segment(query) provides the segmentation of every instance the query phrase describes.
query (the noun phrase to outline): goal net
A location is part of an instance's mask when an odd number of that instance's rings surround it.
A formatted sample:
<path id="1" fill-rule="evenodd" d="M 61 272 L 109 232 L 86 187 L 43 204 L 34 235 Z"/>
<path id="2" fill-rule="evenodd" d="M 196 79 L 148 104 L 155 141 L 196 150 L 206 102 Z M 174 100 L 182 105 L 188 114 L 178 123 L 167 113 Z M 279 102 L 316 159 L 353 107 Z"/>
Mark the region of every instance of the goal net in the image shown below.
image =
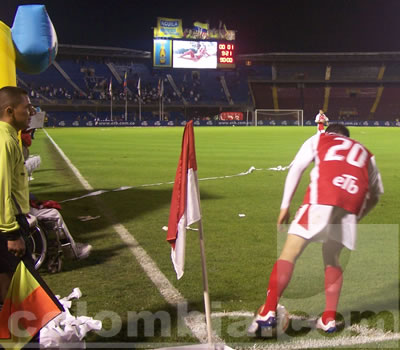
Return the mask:
<path id="1" fill-rule="evenodd" d="M 303 126 L 303 110 L 281 109 L 255 109 L 255 116 L 254 125 L 257 126 L 291 125 L 294 126 Z"/>

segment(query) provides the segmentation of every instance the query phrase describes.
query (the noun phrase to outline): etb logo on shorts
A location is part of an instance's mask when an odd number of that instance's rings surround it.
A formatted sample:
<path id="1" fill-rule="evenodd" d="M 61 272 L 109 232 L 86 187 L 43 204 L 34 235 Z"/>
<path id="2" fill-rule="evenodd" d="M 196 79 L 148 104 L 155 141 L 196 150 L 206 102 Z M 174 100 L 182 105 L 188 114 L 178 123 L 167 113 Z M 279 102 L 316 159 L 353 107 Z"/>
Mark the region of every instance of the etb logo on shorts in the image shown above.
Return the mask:
<path id="1" fill-rule="evenodd" d="M 356 194 L 359 190 L 359 188 L 356 184 L 356 180 L 357 182 L 358 178 L 347 174 L 343 174 L 340 176 L 338 176 L 334 178 L 332 182 L 334 186 L 336 186 L 346 191 L 351 194 Z"/>

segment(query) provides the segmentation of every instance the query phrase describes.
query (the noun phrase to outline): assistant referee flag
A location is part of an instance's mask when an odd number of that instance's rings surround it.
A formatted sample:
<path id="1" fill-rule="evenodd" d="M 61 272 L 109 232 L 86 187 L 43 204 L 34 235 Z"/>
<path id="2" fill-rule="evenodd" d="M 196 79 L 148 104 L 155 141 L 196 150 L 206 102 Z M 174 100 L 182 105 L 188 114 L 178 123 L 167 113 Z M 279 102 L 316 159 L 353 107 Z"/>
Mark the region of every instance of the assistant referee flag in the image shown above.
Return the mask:
<path id="1" fill-rule="evenodd" d="M 0 344 L 3 349 L 20 349 L 26 345 L 47 323 L 62 312 L 63 308 L 56 298 L 31 264 L 27 261 L 22 260 L 15 271 L 0 314 Z"/>
<path id="2" fill-rule="evenodd" d="M 186 227 L 200 220 L 201 219 L 200 208 L 200 200 L 197 175 L 197 169 L 193 125 L 193 121 L 189 121 L 185 126 L 182 143 L 182 148 L 177 170 L 173 189 L 168 227 L 167 240 L 171 245 L 171 257 L 178 279 L 181 278 L 184 272 L 185 254 L 186 234 Z"/>

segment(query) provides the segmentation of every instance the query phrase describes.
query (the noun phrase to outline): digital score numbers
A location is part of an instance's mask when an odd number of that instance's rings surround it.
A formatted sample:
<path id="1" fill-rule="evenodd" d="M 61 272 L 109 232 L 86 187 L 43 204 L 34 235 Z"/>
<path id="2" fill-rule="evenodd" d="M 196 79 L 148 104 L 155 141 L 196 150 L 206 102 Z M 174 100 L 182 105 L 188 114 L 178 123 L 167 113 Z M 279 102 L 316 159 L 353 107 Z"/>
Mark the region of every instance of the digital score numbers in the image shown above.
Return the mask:
<path id="1" fill-rule="evenodd" d="M 217 55 L 218 62 L 217 63 L 218 68 L 235 68 L 235 44 L 229 43 L 223 43 L 219 42 L 218 44 Z"/>

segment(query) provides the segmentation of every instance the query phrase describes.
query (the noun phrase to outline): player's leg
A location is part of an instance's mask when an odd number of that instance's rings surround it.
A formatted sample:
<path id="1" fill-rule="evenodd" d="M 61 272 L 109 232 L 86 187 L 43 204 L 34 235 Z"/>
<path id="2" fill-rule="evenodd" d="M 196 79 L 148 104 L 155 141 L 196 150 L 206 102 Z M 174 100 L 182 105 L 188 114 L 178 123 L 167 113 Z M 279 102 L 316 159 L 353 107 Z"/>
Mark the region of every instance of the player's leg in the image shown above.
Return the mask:
<path id="1" fill-rule="evenodd" d="M 281 253 L 274 265 L 269 280 L 267 292 L 267 297 L 265 303 L 259 311 L 260 315 L 265 316 L 270 311 L 275 311 L 280 298 L 290 281 L 296 260 L 301 254 L 308 243 L 308 241 L 302 237 L 292 234 L 288 234 L 287 238 Z"/>
<path id="2" fill-rule="evenodd" d="M 317 327 L 322 329 L 327 332 L 334 332 L 336 329 L 336 322 L 335 324 L 337 306 L 338 304 L 343 281 L 342 272 L 339 259 L 343 246 L 341 243 L 333 240 L 329 240 L 323 244 L 322 251 L 325 268 L 325 293 L 326 301 L 325 310 L 322 316 L 318 321 Z"/>
<path id="3" fill-rule="evenodd" d="M 271 272 L 268 285 L 266 301 L 260 308 L 248 331 L 251 335 L 261 329 L 272 328 L 276 327 L 276 310 L 280 298 L 290 281 L 296 260 L 301 254 L 309 242 L 308 240 L 299 236 L 289 233 L 279 258 L 275 263 Z"/>

